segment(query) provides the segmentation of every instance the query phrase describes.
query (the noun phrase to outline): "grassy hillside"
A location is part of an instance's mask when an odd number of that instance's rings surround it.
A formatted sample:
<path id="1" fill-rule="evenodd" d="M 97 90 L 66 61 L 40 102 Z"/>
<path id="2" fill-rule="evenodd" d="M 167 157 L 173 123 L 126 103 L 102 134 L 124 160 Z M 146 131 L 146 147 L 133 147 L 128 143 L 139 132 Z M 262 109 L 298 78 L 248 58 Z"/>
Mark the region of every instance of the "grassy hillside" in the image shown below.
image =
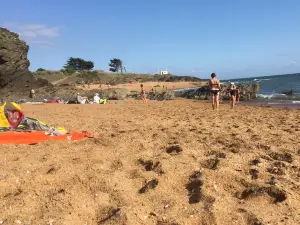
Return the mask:
<path id="1" fill-rule="evenodd" d="M 195 82 L 204 81 L 199 78 L 187 76 L 163 75 L 141 74 L 120 74 L 109 72 L 99 71 L 87 72 L 83 72 L 71 74 L 67 74 L 60 71 L 40 71 L 33 73 L 36 78 L 40 78 L 48 80 L 52 84 L 62 85 L 91 84 L 103 84 L 107 83 L 114 84 L 122 84 L 132 82 L 148 82 L 152 81 L 157 82 L 155 81 L 166 82 L 178 82 L 182 81 Z"/>

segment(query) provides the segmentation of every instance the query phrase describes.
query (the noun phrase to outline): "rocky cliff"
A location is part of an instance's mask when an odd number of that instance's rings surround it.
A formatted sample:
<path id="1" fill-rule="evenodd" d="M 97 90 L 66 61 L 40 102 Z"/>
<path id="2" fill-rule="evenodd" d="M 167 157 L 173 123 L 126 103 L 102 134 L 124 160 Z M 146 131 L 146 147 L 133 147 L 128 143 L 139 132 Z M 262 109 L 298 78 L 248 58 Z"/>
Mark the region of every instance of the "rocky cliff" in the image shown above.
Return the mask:
<path id="1" fill-rule="evenodd" d="M 30 88 L 36 88 L 41 85 L 40 81 L 36 80 L 33 76 L 28 69 L 30 63 L 27 57 L 29 46 L 23 41 L 19 39 L 19 35 L 4 28 L 0 28 L 0 93 L 7 95 L 11 94 L 11 93 L 29 92 Z"/>
<path id="2" fill-rule="evenodd" d="M 200 88 L 183 91 L 176 91 L 175 94 L 176 97 L 182 97 L 192 99 L 199 99 L 206 100 L 211 98 L 210 89 L 208 86 L 205 86 Z M 243 84 L 238 84 L 237 86 L 240 90 L 240 100 L 251 100 L 256 99 L 256 94 L 258 93 L 259 89 L 259 85 L 255 83 L 255 84 L 250 83 L 248 83 Z M 229 89 L 229 85 L 224 85 L 221 85 L 220 98 L 220 99 L 225 100 L 229 100 L 230 98 Z"/>

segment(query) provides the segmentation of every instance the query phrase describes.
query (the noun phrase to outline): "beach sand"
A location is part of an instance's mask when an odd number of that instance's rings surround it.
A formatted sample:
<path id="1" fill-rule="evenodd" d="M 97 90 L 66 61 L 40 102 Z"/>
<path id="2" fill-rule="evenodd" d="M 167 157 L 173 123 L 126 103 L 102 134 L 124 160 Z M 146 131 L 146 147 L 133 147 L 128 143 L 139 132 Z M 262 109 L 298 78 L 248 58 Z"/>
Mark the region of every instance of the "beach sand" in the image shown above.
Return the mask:
<path id="1" fill-rule="evenodd" d="M 201 82 L 143 82 L 144 88 L 147 91 L 151 91 L 152 88 L 156 90 L 156 91 L 171 90 L 179 89 L 184 88 L 198 87 L 203 86 L 207 84 L 207 81 L 203 81 Z M 109 87 L 112 88 L 116 88 L 127 89 L 131 91 L 139 91 L 141 90 L 140 85 L 142 83 L 134 83 L 132 84 L 120 84 Z M 83 85 L 78 85 L 77 87 L 84 90 L 88 90 L 99 89 L 100 85 L 98 84 L 93 84 L 89 85 L 84 85 L 84 87 L 81 86 Z M 102 89 L 104 90 L 108 89 L 107 85 L 102 84 Z"/>
<path id="2" fill-rule="evenodd" d="M 144 224 L 151 225 L 192 224 L 248 225 L 261 224 L 300 224 L 300 115 L 298 110 L 277 109 L 241 106 L 232 111 L 228 105 L 221 105 L 219 112 L 212 110 L 210 104 L 204 101 L 178 100 L 162 102 L 152 101 L 145 105 L 140 100 L 126 100 L 117 104 L 95 105 L 22 105 L 26 115 L 54 124 L 58 124 L 72 130 L 86 130 L 94 133 L 98 138 L 71 143 L 67 141 L 50 141 L 35 145 L 0 145 L 1 156 L 0 161 L 0 220 L 7 224 L 51 224 L 55 225 L 94 224 Z"/>

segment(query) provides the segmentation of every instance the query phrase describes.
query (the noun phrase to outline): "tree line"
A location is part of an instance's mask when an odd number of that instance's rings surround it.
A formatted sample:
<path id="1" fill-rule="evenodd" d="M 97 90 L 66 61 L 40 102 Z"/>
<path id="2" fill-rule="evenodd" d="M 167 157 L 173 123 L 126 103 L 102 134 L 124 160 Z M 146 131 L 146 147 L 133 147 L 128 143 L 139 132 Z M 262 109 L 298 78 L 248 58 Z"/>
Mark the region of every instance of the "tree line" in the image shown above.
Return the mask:
<path id="1" fill-rule="evenodd" d="M 94 66 L 94 62 L 85 60 L 81 58 L 76 58 L 70 57 L 67 61 L 62 70 L 60 71 L 65 72 L 70 74 L 72 73 L 85 71 L 89 71 L 93 70 Z M 126 72 L 126 69 L 124 65 L 123 64 L 122 60 L 117 58 L 112 58 L 114 59 L 110 59 L 109 66 L 109 71 L 114 72 L 121 73 Z M 41 71 L 45 71 L 46 70 L 42 68 L 38 68 L 40 69 L 37 69 L 37 72 Z"/>

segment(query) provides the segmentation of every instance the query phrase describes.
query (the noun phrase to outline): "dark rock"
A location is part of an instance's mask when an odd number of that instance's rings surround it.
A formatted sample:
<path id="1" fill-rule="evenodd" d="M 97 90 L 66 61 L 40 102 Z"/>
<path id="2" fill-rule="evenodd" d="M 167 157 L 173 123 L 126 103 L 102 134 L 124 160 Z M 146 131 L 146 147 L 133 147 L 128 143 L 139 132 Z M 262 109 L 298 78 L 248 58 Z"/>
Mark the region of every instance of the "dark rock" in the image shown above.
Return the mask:
<path id="1" fill-rule="evenodd" d="M 175 93 L 171 91 L 167 92 L 161 93 L 156 93 L 150 92 L 148 96 L 149 99 L 152 100 L 164 101 L 165 100 L 171 100 L 175 99 Z"/>
<path id="2" fill-rule="evenodd" d="M 31 64 L 27 58 L 29 47 L 24 41 L 20 40 L 18 34 L 17 34 L 6 29 L 0 27 L 0 88 L 0 92 L 5 93 L 7 95 L 18 92 L 18 93 L 22 92 L 24 93 L 28 92 L 27 96 L 31 88 L 36 88 L 44 84 L 48 84 L 47 81 L 39 81 L 35 79 L 28 69 Z"/>
<path id="3" fill-rule="evenodd" d="M 271 185 L 276 185 L 276 179 L 273 175 L 267 183 Z"/>
<path id="4" fill-rule="evenodd" d="M 251 165 L 257 165 L 262 162 L 258 159 L 253 159 L 255 160 L 252 160 L 248 163 Z"/>
<path id="5" fill-rule="evenodd" d="M 154 189 L 158 184 L 158 180 L 154 178 L 154 179 L 151 180 L 145 183 L 143 187 L 140 189 L 139 189 L 138 193 L 140 194 L 148 192 L 150 189 Z"/>
<path id="6" fill-rule="evenodd" d="M 189 182 L 186 184 L 186 188 L 188 192 L 189 205 L 190 204 L 194 204 L 199 203 L 202 198 L 203 198 L 202 187 L 203 186 L 202 173 L 201 171 L 196 171 L 192 173 L 189 178 Z"/>
<path id="7" fill-rule="evenodd" d="M 263 223 L 261 219 L 257 218 L 258 217 L 253 214 L 249 213 L 248 217 L 247 218 L 247 225 L 263 225 Z"/>
<path id="8" fill-rule="evenodd" d="M 175 96 L 178 97 L 182 97 L 190 99 L 194 99 L 207 100 L 211 98 L 211 95 L 209 86 L 203 86 L 203 87 L 192 89 L 180 91 L 175 91 Z M 239 88 L 240 92 L 240 100 L 247 100 L 256 99 L 256 95 L 259 90 L 259 85 L 255 83 L 256 84 L 249 83 L 246 83 L 242 84 L 238 84 L 237 87 Z M 220 95 L 220 99 L 225 100 L 229 100 L 230 98 L 229 90 L 229 86 L 228 84 L 225 84 L 221 85 Z"/>
<path id="9" fill-rule="evenodd" d="M 256 169 L 250 169 L 249 172 L 252 177 L 252 179 L 257 179 L 258 177 L 259 171 Z"/>
<path id="10" fill-rule="evenodd" d="M 237 193 L 237 197 L 240 199 L 244 199 L 246 200 L 253 197 L 258 196 L 260 196 L 266 194 L 273 198 L 273 203 L 283 202 L 284 201 L 287 199 L 287 193 L 282 189 L 277 188 L 279 187 L 273 186 L 254 186 L 254 185 L 247 188 L 240 193 Z"/>
<path id="11" fill-rule="evenodd" d="M 216 154 L 216 158 L 226 158 L 226 154 L 221 152 Z"/>
<path id="12" fill-rule="evenodd" d="M 290 163 L 294 162 L 293 161 L 293 157 L 292 154 L 286 152 L 284 153 L 272 152 L 268 154 L 271 158 L 275 160 L 284 161 Z"/>
<path id="13" fill-rule="evenodd" d="M 182 147 L 178 145 L 172 145 L 174 146 L 169 146 L 166 151 L 166 152 L 170 154 L 174 153 L 177 154 L 183 151 Z"/>
<path id="14" fill-rule="evenodd" d="M 144 167 L 146 171 L 153 171 L 158 174 L 161 175 L 165 173 L 162 168 L 162 164 L 158 161 L 148 160 L 139 159 L 138 162 Z"/>
<path id="15" fill-rule="evenodd" d="M 206 168 L 213 170 L 216 170 L 217 169 L 220 162 L 220 159 L 218 158 L 212 158 L 207 160 L 203 163 L 203 167 Z"/>

